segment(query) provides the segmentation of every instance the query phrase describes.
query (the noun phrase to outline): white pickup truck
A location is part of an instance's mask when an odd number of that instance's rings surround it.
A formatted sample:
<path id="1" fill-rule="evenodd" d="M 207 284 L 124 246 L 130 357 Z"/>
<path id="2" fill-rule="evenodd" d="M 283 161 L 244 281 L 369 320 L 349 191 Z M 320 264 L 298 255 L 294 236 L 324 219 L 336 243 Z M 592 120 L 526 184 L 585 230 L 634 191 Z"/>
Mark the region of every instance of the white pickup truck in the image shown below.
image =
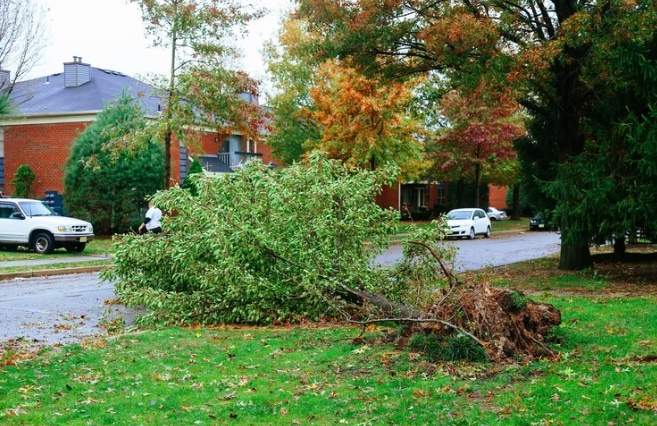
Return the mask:
<path id="1" fill-rule="evenodd" d="M 6 198 L 0 198 L 0 245 L 10 249 L 14 249 L 19 246 L 26 246 L 38 253 L 43 254 L 48 253 L 59 247 L 63 247 L 72 252 L 82 252 L 85 248 L 87 243 L 93 239 L 94 235 L 92 226 L 89 222 L 57 215 L 41 201 L 28 199 Z"/>

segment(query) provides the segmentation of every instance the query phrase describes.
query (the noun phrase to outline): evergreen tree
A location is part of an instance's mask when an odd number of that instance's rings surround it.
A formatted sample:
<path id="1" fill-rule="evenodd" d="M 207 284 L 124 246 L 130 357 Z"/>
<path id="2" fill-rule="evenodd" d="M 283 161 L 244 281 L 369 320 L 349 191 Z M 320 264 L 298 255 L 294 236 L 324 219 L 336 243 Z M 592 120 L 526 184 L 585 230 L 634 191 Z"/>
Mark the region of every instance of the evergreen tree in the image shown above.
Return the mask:
<path id="1" fill-rule="evenodd" d="M 26 198 L 32 196 L 32 186 L 36 177 L 34 172 L 27 164 L 21 164 L 17 169 L 13 179 L 12 180 L 12 184 L 14 187 L 14 196 L 21 198 Z"/>
<path id="2" fill-rule="evenodd" d="M 65 169 L 65 201 L 67 210 L 74 216 L 92 221 L 98 233 L 105 234 L 127 231 L 140 221 L 140 210 L 146 197 L 161 189 L 164 179 L 164 154 L 161 144 L 149 134 L 142 110 L 130 97 L 124 95 L 115 103 L 110 105 L 98 115 L 97 120 L 87 128 L 75 141 Z M 121 141 L 125 141 L 136 137 L 145 138 L 147 142 L 137 144 L 138 151 L 109 149 Z"/>

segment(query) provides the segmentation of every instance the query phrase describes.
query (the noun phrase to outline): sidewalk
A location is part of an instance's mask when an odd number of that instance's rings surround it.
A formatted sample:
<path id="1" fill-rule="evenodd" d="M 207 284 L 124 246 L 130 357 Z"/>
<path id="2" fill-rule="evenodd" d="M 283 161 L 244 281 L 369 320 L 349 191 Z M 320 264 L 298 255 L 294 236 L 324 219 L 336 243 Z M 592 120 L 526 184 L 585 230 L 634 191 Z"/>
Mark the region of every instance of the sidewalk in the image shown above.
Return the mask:
<path id="1" fill-rule="evenodd" d="M 0 261 L 0 268 L 10 268 L 25 267 L 27 268 L 37 266 L 72 263 L 92 262 L 97 261 L 110 260 L 112 256 L 104 255 L 95 255 L 93 256 L 68 256 L 60 258 L 53 258 L 26 260 Z"/>

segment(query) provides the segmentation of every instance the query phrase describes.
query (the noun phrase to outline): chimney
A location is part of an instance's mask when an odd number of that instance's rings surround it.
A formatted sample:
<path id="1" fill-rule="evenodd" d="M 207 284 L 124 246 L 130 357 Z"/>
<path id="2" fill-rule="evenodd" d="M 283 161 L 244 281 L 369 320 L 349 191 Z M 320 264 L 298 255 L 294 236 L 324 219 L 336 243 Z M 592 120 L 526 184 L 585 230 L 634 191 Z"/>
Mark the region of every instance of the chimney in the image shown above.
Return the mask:
<path id="1" fill-rule="evenodd" d="M 11 79 L 10 78 L 11 76 L 10 71 L 0 69 L 0 90 L 3 90 L 8 88 L 11 83 Z"/>
<path id="2" fill-rule="evenodd" d="M 65 87 L 69 88 L 81 86 L 91 80 L 91 69 L 90 65 L 82 62 L 82 58 L 74 55 L 73 62 L 64 63 L 64 73 Z"/>

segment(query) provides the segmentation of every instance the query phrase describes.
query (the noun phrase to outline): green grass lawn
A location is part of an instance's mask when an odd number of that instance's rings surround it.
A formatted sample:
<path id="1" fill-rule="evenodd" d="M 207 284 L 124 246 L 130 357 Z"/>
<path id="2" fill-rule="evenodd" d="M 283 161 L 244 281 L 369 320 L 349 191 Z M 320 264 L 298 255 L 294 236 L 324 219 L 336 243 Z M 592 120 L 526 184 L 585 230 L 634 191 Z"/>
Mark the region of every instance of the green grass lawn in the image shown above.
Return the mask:
<path id="1" fill-rule="evenodd" d="M 40 272 L 48 270 L 56 270 L 74 268 L 91 267 L 111 265 L 111 258 L 106 260 L 94 260 L 82 262 L 62 263 L 57 263 L 33 266 L 7 267 L 0 267 L 0 275 L 3 274 L 36 272 Z"/>
<path id="2" fill-rule="evenodd" d="M 37 254 L 24 248 L 21 248 L 17 251 L 0 250 L 0 262 L 5 261 L 22 260 L 45 259 L 51 258 L 55 259 L 70 256 L 82 256 L 101 255 L 112 254 L 112 241 L 110 237 L 99 237 L 89 242 L 83 253 L 68 253 L 64 248 L 56 250 L 50 254 L 44 255 Z"/>
<path id="3" fill-rule="evenodd" d="M 492 229 L 493 233 L 498 232 L 510 232 L 529 231 L 529 218 L 523 217 L 518 220 L 492 221 Z"/>
<path id="4" fill-rule="evenodd" d="M 170 329 L 123 336 L 106 342 L 97 340 L 93 344 L 68 346 L 40 354 L 36 359 L 0 369 L 0 423 L 7 424 L 257 424 L 594 424 L 655 424 L 657 420 L 657 363 L 648 356 L 657 354 L 657 299 L 649 297 L 616 298 L 548 297 L 563 312 L 563 324 L 556 333 L 561 360 L 502 366 L 466 363 L 430 363 L 421 356 L 382 343 L 352 344 L 360 330 L 351 327 L 271 329 Z M 380 332 L 372 329 L 366 337 L 373 340 Z"/>

